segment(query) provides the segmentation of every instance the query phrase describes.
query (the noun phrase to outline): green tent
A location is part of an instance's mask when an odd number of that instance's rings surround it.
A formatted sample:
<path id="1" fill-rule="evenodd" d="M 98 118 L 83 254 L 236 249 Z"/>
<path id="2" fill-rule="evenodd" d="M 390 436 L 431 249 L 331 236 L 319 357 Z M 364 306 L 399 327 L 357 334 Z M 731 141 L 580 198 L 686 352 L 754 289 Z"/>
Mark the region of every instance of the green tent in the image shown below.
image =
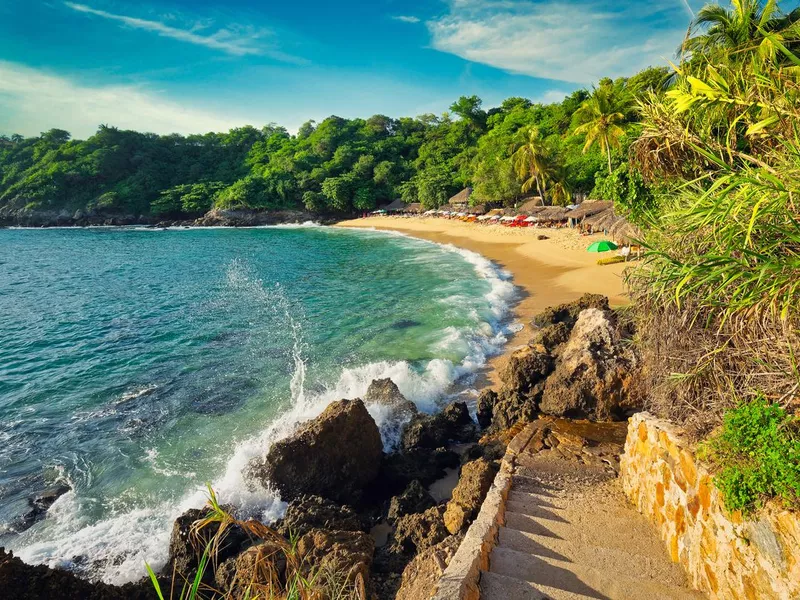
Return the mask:
<path id="1" fill-rule="evenodd" d="M 618 247 L 616 244 L 610 241 L 599 241 L 591 244 L 587 249 L 587 251 L 592 252 L 604 252 L 612 250 L 616 250 Z"/>

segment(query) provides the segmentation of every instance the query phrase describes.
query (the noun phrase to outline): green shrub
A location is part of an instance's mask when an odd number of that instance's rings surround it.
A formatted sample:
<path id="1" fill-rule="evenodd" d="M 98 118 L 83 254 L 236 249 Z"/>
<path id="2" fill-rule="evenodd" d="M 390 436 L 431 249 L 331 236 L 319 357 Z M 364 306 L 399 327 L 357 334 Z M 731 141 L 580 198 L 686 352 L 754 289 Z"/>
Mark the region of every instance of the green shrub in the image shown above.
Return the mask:
<path id="1" fill-rule="evenodd" d="M 794 507 L 800 506 L 800 418 L 790 415 L 778 404 L 770 403 L 761 397 L 727 412 L 721 429 L 700 447 L 700 456 L 709 460 L 720 470 L 715 476 L 715 485 L 722 493 L 728 510 L 741 510 L 746 514 L 761 507 L 766 500 L 773 498 L 781 499 L 787 506 Z"/>

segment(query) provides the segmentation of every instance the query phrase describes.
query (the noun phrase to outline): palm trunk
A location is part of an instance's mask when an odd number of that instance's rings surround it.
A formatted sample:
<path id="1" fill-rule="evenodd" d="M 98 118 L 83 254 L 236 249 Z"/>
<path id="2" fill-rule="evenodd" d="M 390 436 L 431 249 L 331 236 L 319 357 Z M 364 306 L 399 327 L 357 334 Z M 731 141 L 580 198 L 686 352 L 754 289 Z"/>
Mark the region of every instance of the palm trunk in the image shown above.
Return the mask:
<path id="1" fill-rule="evenodd" d="M 607 159 L 609 174 L 610 176 L 613 173 L 610 155 L 610 148 L 607 137 L 604 138 L 604 143 L 605 151 Z"/>

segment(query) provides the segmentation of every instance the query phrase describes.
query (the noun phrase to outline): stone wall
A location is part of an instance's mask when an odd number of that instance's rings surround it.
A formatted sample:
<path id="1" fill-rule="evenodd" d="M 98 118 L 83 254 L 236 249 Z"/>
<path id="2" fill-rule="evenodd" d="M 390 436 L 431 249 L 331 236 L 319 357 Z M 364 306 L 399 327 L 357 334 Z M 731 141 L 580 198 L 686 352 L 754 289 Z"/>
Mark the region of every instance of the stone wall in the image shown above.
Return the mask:
<path id="1" fill-rule="evenodd" d="M 666 544 L 673 561 L 681 563 L 695 588 L 708 594 L 711 600 L 800 599 L 800 514 L 784 510 L 777 506 L 769 506 L 749 519 L 744 519 L 739 511 L 729 513 L 725 508 L 721 494 L 714 488 L 709 472 L 695 457 L 692 446 L 682 435 L 680 429 L 647 413 L 640 413 L 631 418 L 624 454 L 621 461 L 621 479 L 626 494 L 642 513 L 654 523 Z"/>

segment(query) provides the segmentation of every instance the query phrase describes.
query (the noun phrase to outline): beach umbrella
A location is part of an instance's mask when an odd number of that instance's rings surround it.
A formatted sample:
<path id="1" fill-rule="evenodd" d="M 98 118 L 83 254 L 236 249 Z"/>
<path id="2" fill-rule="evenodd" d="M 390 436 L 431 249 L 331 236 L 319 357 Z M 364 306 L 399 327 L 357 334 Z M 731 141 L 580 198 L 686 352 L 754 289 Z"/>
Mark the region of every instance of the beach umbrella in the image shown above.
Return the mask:
<path id="1" fill-rule="evenodd" d="M 587 251 L 592 252 L 604 252 L 612 250 L 615 250 L 619 247 L 614 243 L 610 241 L 604 240 L 603 241 L 593 242 L 587 249 Z"/>

